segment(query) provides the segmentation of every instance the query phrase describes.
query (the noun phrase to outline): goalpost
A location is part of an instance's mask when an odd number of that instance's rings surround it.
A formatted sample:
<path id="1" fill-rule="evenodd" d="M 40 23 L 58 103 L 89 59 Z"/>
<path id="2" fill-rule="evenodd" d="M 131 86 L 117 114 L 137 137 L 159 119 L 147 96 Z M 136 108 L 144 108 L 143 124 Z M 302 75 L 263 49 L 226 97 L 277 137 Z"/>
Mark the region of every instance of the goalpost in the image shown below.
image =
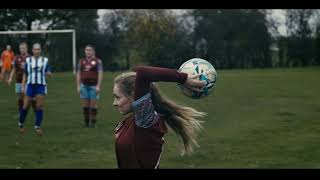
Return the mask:
<path id="1" fill-rule="evenodd" d="M 72 51 L 73 69 L 73 73 L 76 74 L 76 31 L 73 29 L 67 29 L 63 30 L 40 30 L 22 31 L 0 31 L 0 34 L 35 34 L 52 33 L 72 33 Z"/>

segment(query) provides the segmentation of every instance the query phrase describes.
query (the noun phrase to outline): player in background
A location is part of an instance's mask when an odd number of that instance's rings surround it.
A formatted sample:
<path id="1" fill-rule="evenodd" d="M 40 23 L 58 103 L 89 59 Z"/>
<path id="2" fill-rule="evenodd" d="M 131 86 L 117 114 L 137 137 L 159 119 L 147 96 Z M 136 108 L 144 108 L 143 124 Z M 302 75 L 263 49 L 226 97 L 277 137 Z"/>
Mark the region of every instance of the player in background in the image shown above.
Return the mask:
<path id="1" fill-rule="evenodd" d="M 8 84 L 11 85 L 14 74 L 15 74 L 15 93 L 17 94 L 18 98 L 18 110 L 19 114 L 22 109 L 23 105 L 24 95 L 25 95 L 23 91 L 22 90 L 22 82 L 26 60 L 26 59 L 31 56 L 28 53 L 28 47 L 27 43 L 23 42 L 19 44 L 19 50 L 20 54 L 18 54 L 15 58 L 13 62 L 13 67 L 10 76 L 8 80 Z M 31 104 L 34 111 L 35 113 L 36 109 L 36 103 L 34 99 L 33 99 Z"/>
<path id="2" fill-rule="evenodd" d="M 103 75 L 103 69 L 101 60 L 95 56 L 95 48 L 91 45 L 87 45 L 85 48 L 85 58 L 80 59 L 78 67 L 76 82 L 77 84 L 77 91 L 80 95 L 81 102 L 83 110 L 84 119 L 85 127 L 95 127 L 97 120 L 96 118 L 98 109 L 98 105 L 97 103 L 100 97 L 101 84 Z"/>
<path id="3" fill-rule="evenodd" d="M 2 66 L 1 74 L 0 79 L 2 79 L 6 82 L 8 82 L 9 76 L 11 72 L 12 68 L 12 64 L 14 59 L 14 53 L 11 48 L 11 45 L 6 45 L 6 50 L 2 52 L 1 56 Z"/>
<path id="4" fill-rule="evenodd" d="M 26 60 L 24 72 L 22 82 L 22 89 L 25 93 L 24 104 L 20 114 L 19 125 L 20 133 L 25 131 L 24 125 L 27 114 L 27 110 L 33 98 L 35 98 L 36 102 L 36 117 L 34 129 L 35 129 L 38 135 L 42 135 L 43 133 L 41 125 L 43 119 L 43 115 L 45 95 L 47 94 L 47 89 L 46 76 L 52 76 L 49 65 L 48 58 L 41 56 L 41 44 L 37 43 L 33 45 L 32 53 L 33 51 L 33 56 L 27 58 Z"/>

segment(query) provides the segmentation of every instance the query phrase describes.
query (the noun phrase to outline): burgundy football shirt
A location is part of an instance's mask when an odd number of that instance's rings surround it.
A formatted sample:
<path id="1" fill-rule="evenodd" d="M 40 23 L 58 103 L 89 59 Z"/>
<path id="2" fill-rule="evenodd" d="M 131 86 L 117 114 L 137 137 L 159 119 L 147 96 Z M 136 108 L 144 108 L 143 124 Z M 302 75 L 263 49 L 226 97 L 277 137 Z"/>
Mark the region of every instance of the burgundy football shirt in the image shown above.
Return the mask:
<path id="1" fill-rule="evenodd" d="M 188 75 L 185 73 L 181 73 L 176 70 L 172 69 L 144 66 L 135 67 L 136 77 L 134 95 L 135 95 L 133 104 L 134 113 L 117 125 L 115 133 L 116 138 L 115 147 L 118 166 L 120 168 L 158 168 L 164 142 L 164 135 L 167 131 L 165 124 L 164 116 L 156 112 L 152 100 L 150 90 L 150 86 L 152 82 L 162 81 L 169 82 L 177 82 L 183 84 L 186 80 Z"/>

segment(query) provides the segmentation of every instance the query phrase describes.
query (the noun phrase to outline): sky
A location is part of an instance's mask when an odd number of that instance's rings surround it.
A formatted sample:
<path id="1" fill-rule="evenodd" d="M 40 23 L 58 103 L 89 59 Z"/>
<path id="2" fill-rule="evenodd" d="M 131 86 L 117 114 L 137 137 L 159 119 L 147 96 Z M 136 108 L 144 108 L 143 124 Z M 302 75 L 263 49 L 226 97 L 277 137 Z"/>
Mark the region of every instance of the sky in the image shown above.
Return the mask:
<path id="1" fill-rule="evenodd" d="M 271 16 L 271 18 L 275 19 L 276 20 L 280 23 L 280 26 L 278 27 L 278 31 L 281 35 L 286 36 L 285 18 L 285 12 L 283 10 L 279 9 L 275 9 L 271 12 L 273 12 Z"/>

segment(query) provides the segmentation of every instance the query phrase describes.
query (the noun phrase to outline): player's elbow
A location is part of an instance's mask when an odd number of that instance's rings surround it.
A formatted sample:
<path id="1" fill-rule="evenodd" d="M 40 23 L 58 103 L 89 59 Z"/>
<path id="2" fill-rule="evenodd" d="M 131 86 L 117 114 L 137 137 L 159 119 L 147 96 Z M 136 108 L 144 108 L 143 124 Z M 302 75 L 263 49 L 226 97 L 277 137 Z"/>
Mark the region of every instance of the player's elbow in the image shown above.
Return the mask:
<path id="1" fill-rule="evenodd" d="M 143 65 L 139 65 L 137 66 L 132 70 L 135 71 L 137 73 L 139 73 L 145 70 L 146 67 Z"/>

